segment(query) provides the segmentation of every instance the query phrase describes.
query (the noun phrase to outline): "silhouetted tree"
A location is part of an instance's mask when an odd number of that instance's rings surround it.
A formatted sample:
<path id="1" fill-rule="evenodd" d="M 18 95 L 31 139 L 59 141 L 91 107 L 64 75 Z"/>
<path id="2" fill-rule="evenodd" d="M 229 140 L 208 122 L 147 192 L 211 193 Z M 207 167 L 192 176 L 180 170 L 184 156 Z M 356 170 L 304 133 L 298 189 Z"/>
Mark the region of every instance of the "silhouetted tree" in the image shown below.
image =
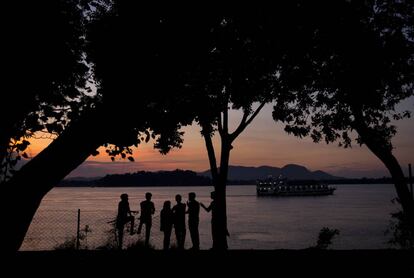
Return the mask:
<path id="1" fill-rule="evenodd" d="M 83 58 L 84 46 L 84 17 L 83 12 L 87 8 L 79 1 L 58 0 L 37 2 L 31 1 L 6 1 L 2 7 L 3 12 L 13 16 L 2 18 L 3 31 L 2 36 L 3 65 L 2 78 L 3 93 L 1 97 L 0 120 L 0 181 L 6 178 L 11 174 L 10 170 L 22 156 L 28 158 L 25 150 L 29 144 L 28 138 L 38 131 L 44 130 L 51 133 L 60 133 L 71 119 L 93 100 L 92 94 L 88 94 L 87 82 L 89 73 L 88 68 Z"/>
<path id="2" fill-rule="evenodd" d="M 191 38 L 188 34 L 196 29 L 187 24 L 191 30 L 186 29 L 176 34 L 172 31 L 177 27 L 186 26 L 185 18 L 175 17 L 175 21 L 164 28 L 158 27 L 162 22 L 157 8 L 140 17 L 136 17 L 136 5 L 123 2 L 110 10 L 100 9 L 93 15 L 93 21 L 88 25 L 86 61 L 91 63 L 97 86 L 98 101 L 75 120 L 44 150 L 23 167 L 4 186 L 6 196 L 19 196 L 19 202 L 13 204 L 13 215 L 9 213 L 10 209 L 5 207 L 0 212 L 8 226 L 6 230 L 6 250 L 18 250 L 32 219 L 43 197 L 62 179 L 92 154 L 96 154 L 96 149 L 103 144 L 108 146 L 107 152 L 112 158 L 118 155 L 124 158 L 133 153 L 129 146 L 137 145 L 142 141 L 148 142 L 152 136 L 155 140 L 155 147 L 165 154 L 173 147 L 180 147 L 182 140 L 179 128 L 192 120 L 181 107 L 179 98 L 169 92 L 175 88 L 177 84 L 182 84 L 177 65 L 185 65 L 185 60 L 193 63 Z M 177 37 L 182 39 L 182 45 L 168 48 Z M 186 53 L 191 59 L 182 59 Z M 165 41 L 151 40 L 159 37 Z M 181 55 L 174 56 L 179 50 Z M 128 156 L 128 160 L 133 160 L 132 156 Z M 201 46 L 201 41 L 196 41 Z M 197 21 L 203 23 L 202 19 Z"/>
<path id="3" fill-rule="evenodd" d="M 409 1 L 345 1 L 339 5 L 329 5 L 334 9 L 329 13 L 321 13 L 316 10 L 311 11 L 315 14 L 315 20 L 308 23 L 314 26 L 313 48 L 309 53 L 309 58 L 312 62 L 310 69 L 313 79 L 295 93 L 296 97 L 289 103 L 277 103 L 274 108 L 274 119 L 286 122 L 286 131 L 300 137 L 309 135 L 316 142 L 323 140 L 328 143 L 339 141 L 339 146 L 351 147 L 351 132 L 355 131 L 357 135 L 356 142 L 367 146 L 371 152 L 382 161 L 392 176 L 399 199 L 404 211 L 414 223 L 414 205 L 409 193 L 406 180 L 399 164 L 392 152 L 393 148 L 391 140 L 396 133 L 396 127 L 392 124 L 392 120 L 398 120 L 410 116 L 408 111 L 401 112 L 395 110 L 397 104 L 413 95 L 414 67 L 413 4 Z"/>
<path id="4" fill-rule="evenodd" d="M 320 231 L 318 235 L 318 239 L 315 248 L 322 249 L 327 249 L 332 243 L 332 241 L 335 236 L 340 234 L 340 231 L 337 229 L 331 229 L 327 227 L 323 227 Z"/>
<path id="5" fill-rule="evenodd" d="M 227 238 L 226 187 L 230 155 L 235 140 L 241 134 L 260 112 L 266 103 L 275 102 L 282 108 L 295 97 L 293 93 L 312 80 L 312 73 L 308 70 L 312 64 L 308 57 L 312 47 L 314 32 L 313 26 L 307 24 L 312 20 L 314 15 L 301 0 L 290 4 L 285 3 L 270 7 L 241 7 L 232 13 L 222 15 L 211 27 L 211 36 L 207 60 L 202 63 L 189 74 L 187 87 L 195 96 L 189 95 L 194 101 L 196 120 L 201 128 L 201 133 L 204 139 L 210 164 L 211 173 L 215 189 L 217 211 L 214 228 L 219 230 L 214 232 L 213 247 L 219 249 L 227 249 Z M 243 112 L 240 123 L 233 132 L 229 130 L 229 109 L 239 110 Z M 212 137 L 217 133 L 220 137 L 220 158 L 217 159 Z M 288 110 L 280 109 L 281 116 L 296 117 Z"/>

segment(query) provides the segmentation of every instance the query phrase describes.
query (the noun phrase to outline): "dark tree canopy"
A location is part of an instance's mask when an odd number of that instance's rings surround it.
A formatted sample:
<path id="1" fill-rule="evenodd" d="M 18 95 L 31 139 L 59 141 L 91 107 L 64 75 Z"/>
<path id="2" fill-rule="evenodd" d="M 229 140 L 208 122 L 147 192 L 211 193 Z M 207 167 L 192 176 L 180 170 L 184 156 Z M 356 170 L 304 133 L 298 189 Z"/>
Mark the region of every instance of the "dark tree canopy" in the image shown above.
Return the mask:
<path id="1" fill-rule="evenodd" d="M 399 199 L 404 211 L 414 227 L 414 204 L 407 187 L 407 183 L 400 165 L 392 153 L 393 146 L 391 140 L 396 133 L 396 128 L 391 121 L 411 116 L 409 111 L 396 111 L 396 104 L 414 95 L 414 67 L 413 4 L 409 1 L 346 1 L 339 5 L 335 5 L 331 13 L 319 14 L 309 24 L 314 26 L 313 41 L 308 58 L 311 63 L 312 80 L 303 84 L 302 88 L 293 92 L 294 97 L 289 103 L 278 103 L 274 106 L 273 119 L 287 123 L 285 130 L 299 137 L 310 135 L 315 142 L 324 140 L 328 143 L 339 141 L 340 146 L 351 147 L 351 132 L 356 132 L 357 136 L 356 141 L 360 144 L 365 144 L 386 166 L 393 178 Z"/>
<path id="2" fill-rule="evenodd" d="M 143 9 L 138 4 L 116 1 L 109 12 L 96 15 L 96 19 L 90 26 L 87 38 L 88 44 L 87 51 L 98 86 L 98 93 L 101 97 L 99 107 L 107 116 L 108 137 L 106 142 L 117 145 L 114 149 L 110 150 L 110 154 L 121 154 L 125 150 L 129 151 L 129 146 L 136 145 L 143 140 L 147 142 L 151 137 L 155 139 L 155 147 L 165 154 L 173 147 L 180 147 L 182 142 L 182 134 L 179 130 L 182 125 L 190 124 L 193 118 L 190 112 L 183 108 L 187 104 L 179 95 L 183 87 L 183 72 L 188 71 L 198 58 L 199 48 L 204 46 L 204 40 L 197 28 L 208 27 L 207 23 L 193 15 L 167 13 L 163 9 L 148 7 L 139 17 L 136 12 Z"/>
<path id="3" fill-rule="evenodd" d="M 391 139 L 395 132 L 395 127 L 389 123 L 393 120 L 397 120 L 410 115 L 407 111 L 395 111 L 396 105 L 413 94 L 414 66 L 414 41 L 412 36 L 413 8 L 403 1 L 350 1 L 334 7 L 333 13 L 319 15 L 310 24 L 314 24 L 313 49 L 309 53 L 309 60 L 313 62 L 310 69 L 313 78 L 295 92 L 295 98 L 289 103 L 277 103 L 274 112 L 274 119 L 287 122 L 286 131 L 298 136 L 310 135 L 316 143 L 323 139 L 328 143 L 339 140 L 341 145 L 348 147 L 351 143 L 349 132 L 355 129 L 357 111 L 364 113 L 364 122 L 369 126 L 391 147 Z"/>
<path id="4" fill-rule="evenodd" d="M 51 133 L 60 133 L 72 118 L 79 115 L 79 111 L 89 103 L 86 85 L 88 78 L 88 68 L 83 59 L 84 31 L 84 20 L 82 7 L 78 1 L 57 0 L 55 1 L 7 1 L 1 9 L 11 17 L 3 17 L 5 27 L 2 36 L 3 55 L 2 62 L 4 69 L 1 74 L 4 79 L 0 113 L 0 168 L 5 171 L 4 167 L 10 162 L 5 159 L 7 148 L 11 148 L 8 153 L 14 151 L 23 152 L 28 144 L 28 140 L 18 141 L 29 138 L 35 131 L 45 130 Z"/>

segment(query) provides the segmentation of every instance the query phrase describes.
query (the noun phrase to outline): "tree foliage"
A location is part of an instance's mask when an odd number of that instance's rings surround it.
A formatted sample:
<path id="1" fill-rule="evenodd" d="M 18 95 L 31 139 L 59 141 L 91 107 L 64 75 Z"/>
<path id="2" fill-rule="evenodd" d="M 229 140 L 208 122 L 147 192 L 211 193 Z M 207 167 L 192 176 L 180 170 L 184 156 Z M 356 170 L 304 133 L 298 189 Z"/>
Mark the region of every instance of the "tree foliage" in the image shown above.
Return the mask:
<path id="1" fill-rule="evenodd" d="M 393 148 L 391 140 L 397 131 L 392 121 L 411 116 L 409 111 L 396 111 L 396 104 L 414 95 L 414 70 L 413 4 L 409 1 L 345 1 L 328 4 L 331 13 L 321 13 L 309 7 L 316 18 L 308 23 L 313 30 L 312 42 L 307 57 L 312 80 L 303 83 L 299 89 L 293 92 L 294 97 L 290 102 L 278 103 L 274 106 L 273 118 L 286 123 L 285 131 L 299 137 L 310 136 L 316 142 L 323 140 L 327 143 L 338 141 L 340 146 L 349 147 L 352 142 L 351 132 L 357 132 L 356 142 L 367 146 L 372 153 L 384 163 L 393 178 L 397 194 L 404 211 L 414 227 L 414 204 L 407 187 L 407 183 L 398 161 L 392 153 Z"/>
<path id="2" fill-rule="evenodd" d="M 294 92 L 295 97 L 288 103 L 277 103 L 274 108 L 273 119 L 286 122 L 286 131 L 300 137 L 310 135 L 315 142 L 323 140 L 328 143 L 338 141 L 341 146 L 347 147 L 351 146 L 351 132 L 361 120 L 370 128 L 374 136 L 392 149 L 391 139 L 397 130 L 391 121 L 411 116 L 409 111 L 394 111 L 397 104 L 413 95 L 414 40 L 412 34 L 413 8 L 408 1 L 345 1 L 340 4 L 330 4 L 331 12 L 322 14 L 314 9 L 315 19 L 308 23 L 314 30 L 308 58 L 312 63 L 309 69 L 312 75 L 312 79 L 302 84 L 302 88 Z M 357 138 L 357 143 L 363 143 L 362 138 Z"/>
<path id="3" fill-rule="evenodd" d="M 84 60 L 84 7 L 80 1 L 56 0 L 58 1 L 7 1 L 3 7 L 4 11 L 13 15 L 13 17 L 4 17 L 5 25 L 3 36 L 3 57 L 2 62 L 5 69 L 2 74 L 4 79 L 0 115 L 0 175 L 7 175 L 7 168 L 14 165 L 21 155 L 25 156 L 24 151 L 28 145 L 26 140 L 37 131 L 45 131 L 58 134 L 65 128 L 70 120 L 80 115 L 80 111 L 86 106 L 90 106 L 92 95 L 88 93 L 87 82 L 90 74 L 87 65 Z"/>

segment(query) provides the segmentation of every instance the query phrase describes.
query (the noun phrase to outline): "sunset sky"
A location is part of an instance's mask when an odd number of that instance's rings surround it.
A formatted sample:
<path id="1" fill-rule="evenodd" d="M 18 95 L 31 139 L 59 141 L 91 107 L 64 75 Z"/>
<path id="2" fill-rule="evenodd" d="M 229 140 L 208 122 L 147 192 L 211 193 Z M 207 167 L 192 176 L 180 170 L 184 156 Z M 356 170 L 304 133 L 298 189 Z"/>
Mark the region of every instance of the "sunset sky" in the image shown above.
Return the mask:
<path id="1" fill-rule="evenodd" d="M 269 103 L 248 128 L 235 141 L 230 160 L 231 165 L 252 166 L 268 165 L 278 167 L 282 167 L 287 164 L 300 164 L 311 170 L 322 170 L 337 176 L 348 177 L 381 177 L 389 175 L 382 163 L 364 146 L 355 145 L 350 149 L 343 149 L 334 144 L 328 145 L 323 142 L 315 145 L 310 138 L 300 139 L 285 133 L 282 124 L 274 122 L 271 116 L 272 107 Z M 183 148 L 171 151 L 168 155 L 162 155 L 153 149 L 151 142 L 139 146 L 134 152 L 135 163 L 124 160 L 111 162 L 104 150 L 100 149 L 101 154 L 95 157 L 91 157 L 84 163 L 69 175 L 69 177 L 95 177 L 113 173 L 122 173 L 146 170 L 152 171 L 163 170 L 185 169 L 197 171 L 203 171 L 208 169 L 209 165 L 204 143 L 199 131 L 199 126 L 195 125 L 183 128 L 185 132 Z M 406 173 L 408 163 L 414 163 L 414 147 L 412 138 L 414 138 L 414 118 L 397 121 L 398 133 L 393 142 L 395 148 L 394 153 Z M 33 156 L 50 143 L 51 139 L 35 139 L 29 149 L 29 155 Z M 408 109 L 414 111 L 414 100 L 413 98 L 399 105 L 401 110 Z M 230 119 L 233 129 L 240 120 L 240 112 L 232 111 Z M 216 154 L 220 152 L 216 149 Z"/>

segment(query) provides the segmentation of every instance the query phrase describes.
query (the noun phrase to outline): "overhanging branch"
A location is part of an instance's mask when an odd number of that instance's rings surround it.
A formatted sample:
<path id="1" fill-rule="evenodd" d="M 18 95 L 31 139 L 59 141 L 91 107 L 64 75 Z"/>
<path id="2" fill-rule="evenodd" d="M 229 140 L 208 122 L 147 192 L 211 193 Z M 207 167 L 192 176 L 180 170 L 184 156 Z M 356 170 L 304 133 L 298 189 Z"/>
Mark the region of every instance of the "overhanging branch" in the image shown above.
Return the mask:
<path id="1" fill-rule="evenodd" d="M 235 140 L 245 129 L 254 119 L 259 113 L 266 103 L 267 102 L 262 102 L 252 115 L 251 115 L 249 119 L 249 113 L 245 112 L 243 115 L 243 117 L 239 125 L 235 131 L 231 134 L 229 135 L 230 141 L 231 142 Z"/>

